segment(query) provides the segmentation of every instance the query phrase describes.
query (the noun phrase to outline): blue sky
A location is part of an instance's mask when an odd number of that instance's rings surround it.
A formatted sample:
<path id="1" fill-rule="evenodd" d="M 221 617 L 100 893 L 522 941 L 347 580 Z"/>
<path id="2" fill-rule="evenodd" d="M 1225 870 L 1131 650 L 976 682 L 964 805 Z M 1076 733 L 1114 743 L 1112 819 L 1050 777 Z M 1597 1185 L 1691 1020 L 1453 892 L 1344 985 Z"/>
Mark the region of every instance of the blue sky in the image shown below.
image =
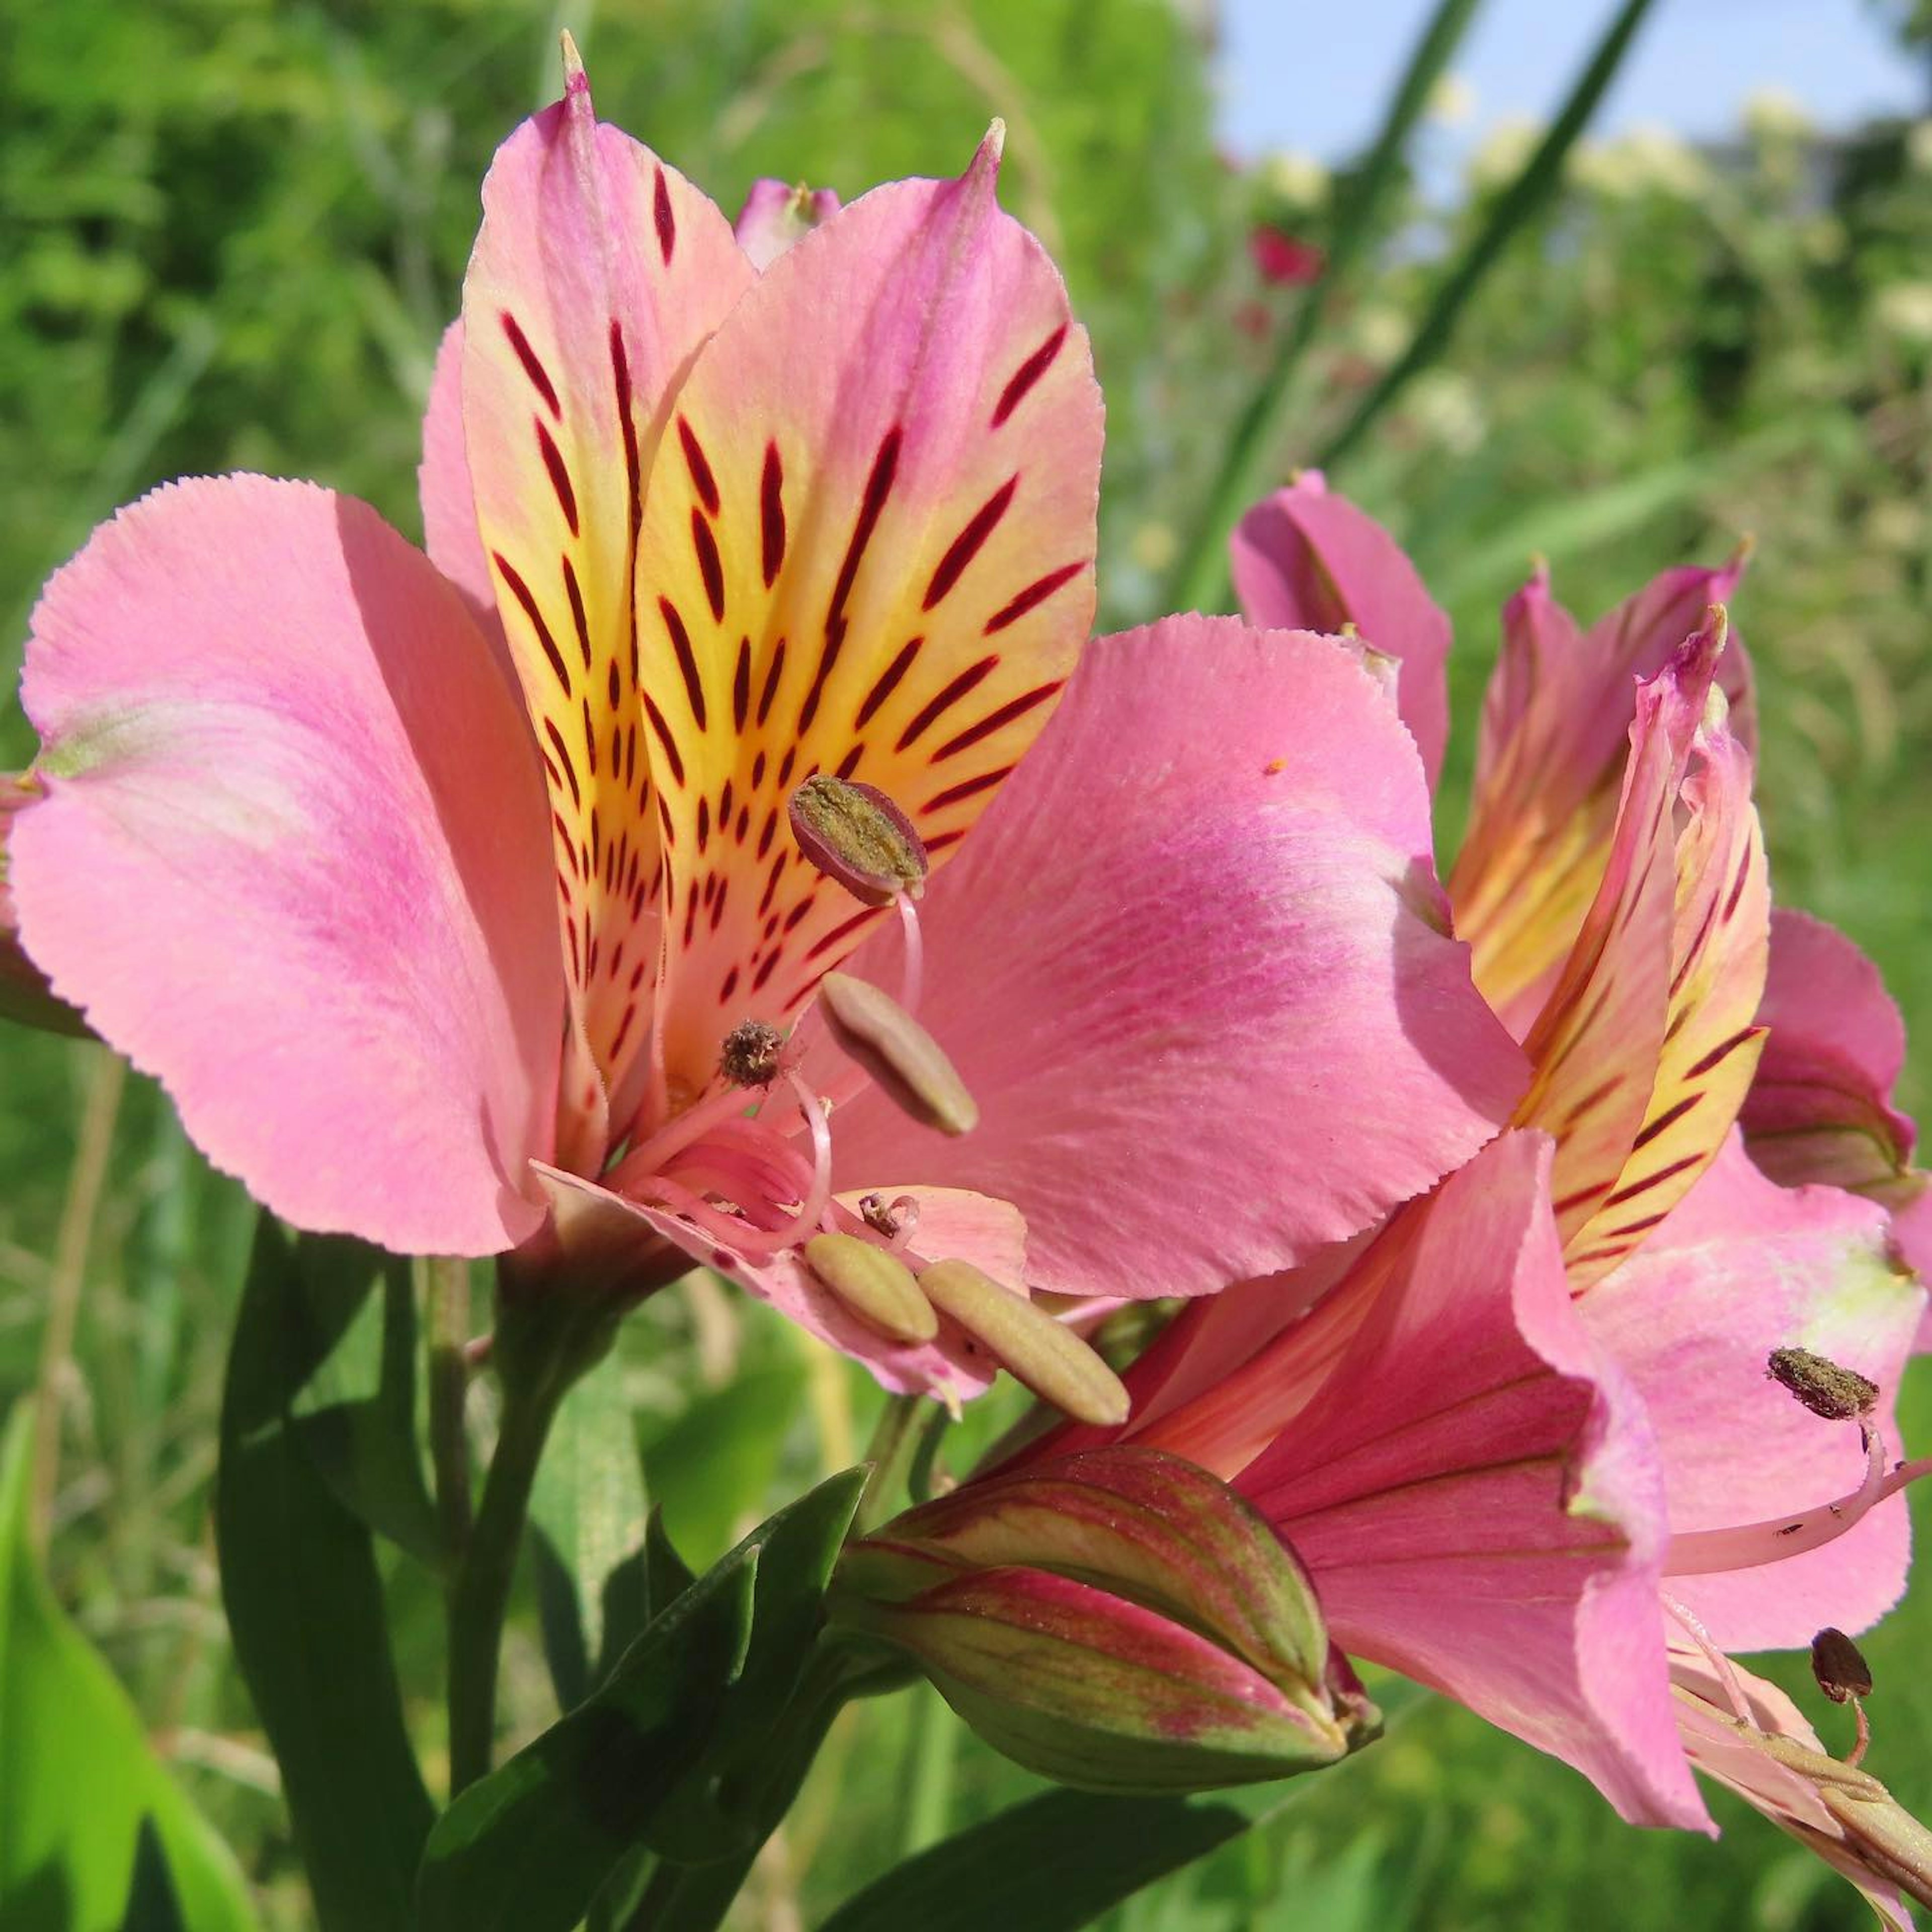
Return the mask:
<path id="1" fill-rule="evenodd" d="M 1822 124 L 1844 126 L 1875 111 L 1924 111 L 1928 84 L 1883 32 L 1865 0 L 1658 0 L 1596 123 L 1599 134 L 1658 122 L 1694 139 L 1735 129 L 1744 100 L 1756 89 L 1775 86 L 1796 96 Z M 1222 76 L 1222 129 L 1228 146 L 1246 157 L 1268 148 L 1290 147 L 1334 160 L 1358 148 L 1372 133 L 1389 86 L 1436 0 L 1222 0 L 1226 56 Z M 1474 88 L 1477 106 L 1471 124 L 1443 139 L 1460 150 L 1503 117 L 1550 115 L 1612 11 L 1612 0 L 1486 0 L 1454 68 Z"/>

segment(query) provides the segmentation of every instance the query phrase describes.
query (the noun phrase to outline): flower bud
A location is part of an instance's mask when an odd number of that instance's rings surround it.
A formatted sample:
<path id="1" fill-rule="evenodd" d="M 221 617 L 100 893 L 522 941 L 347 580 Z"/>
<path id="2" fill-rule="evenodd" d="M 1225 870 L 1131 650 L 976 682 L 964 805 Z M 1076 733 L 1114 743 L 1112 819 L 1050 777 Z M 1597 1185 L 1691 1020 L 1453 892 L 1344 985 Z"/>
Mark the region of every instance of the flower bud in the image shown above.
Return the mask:
<path id="1" fill-rule="evenodd" d="M 1024 1766 L 1069 1784 L 1103 1791 L 1183 1791 L 1275 1778 L 1336 1761 L 1377 1734 L 1379 1717 L 1326 1632 L 1312 1586 L 1296 1558 L 1248 1503 L 1203 1470 L 1162 1451 L 1115 1446 L 983 1479 L 905 1514 L 846 1552 L 832 1602 L 835 1618 L 886 1639 L 914 1656 L 956 1711 L 988 1742 Z"/>

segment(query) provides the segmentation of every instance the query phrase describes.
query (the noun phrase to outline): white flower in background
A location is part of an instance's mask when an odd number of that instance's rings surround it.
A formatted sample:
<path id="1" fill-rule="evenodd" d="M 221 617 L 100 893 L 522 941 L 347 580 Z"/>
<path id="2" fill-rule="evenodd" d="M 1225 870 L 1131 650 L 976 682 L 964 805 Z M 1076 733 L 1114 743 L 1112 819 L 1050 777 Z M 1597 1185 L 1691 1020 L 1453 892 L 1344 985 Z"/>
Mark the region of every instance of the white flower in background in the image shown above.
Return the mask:
<path id="1" fill-rule="evenodd" d="M 1932 173 L 1932 118 L 1914 122 L 1905 136 L 1905 150 L 1909 163 L 1914 170 L 1922 173 Z"/>
<path id="2" fill-rule="evenodd" d="M 1914 280 L 1894 283 L 1880 290 L 1874 298 L 1872 312 L 1874 322 L 1881 331 L 1903 342 L 1915 344 L 1932 343 L 1932 281 Z"/>
<path id="3" fill-rule="evenodd" d="M 1387 306 L 1366 305 L 1354 316 L 1352 326 L 1353 346 L 1366 359 L 1378 364 L 1390 362 L 1406 347 L 1413 332 L 1413 326 L 1401 310 Z"/>
<path id="4" fill-rule="evenodd" d="M 1526 116 L 1508 116 L 1499 118 L 1472 152 L 1466 170 L 1469 185 L 1481 190 L 1499 188 L 1515 177 L 1527 161 L 1546 131 L 1542 123 Z"/>
<path id="5" fill-rule="evenodd" d="M 1452 371 L 1437 369 L 1416 380 L 1410 392 L 1409 412 L 1424 432 L 1450 454 L 1465 456 L 1479 446 L 1487 435 L 1488 422 L 1474 387 L 1467 379 Z"/>
<path id="6" fill-rule="evenodd" d="M 1270 192 L 1284 200 L 1303 206 L 1318 206 L 1327 199 L 1330 184 L 1330 172 L 1324 164 L 1311 155 L 1294 150 L 1274 150 L 1264 155 L 1258 169 L 1263 184 Z"/>
<path id="7" fill-rule="evenodd" d="M 1171 525 L 1156 520 L 1148 520 L 1137 526 L 1130 540 L 1130 552 L 1133 562 L 1142 569 L 1154 574 L 1165 571 L 1172 565 L 1179 550 L 1178 537 Z"/>
<path id="8" fill-rule="evenodd" d="M 1454 128 L 1465 126 L 1472 121 L 1478 108 L 1479 96 L 1472 82 L 1462 74 L 1450 72 L 1442 75 L 1431 91 L 1426 110 L 1429 118 L 1443 127 Z"/>
<path id="9" fill-rule="evenodd" d="M 1773 84 L 1755 88 L 1747 96 L 1742 112 L 1745 130 L 1754 141 L 1764 144 L 1801 140 L 1812 133 L 1814 124 L 1801 100 L 1790 90 Z"/>

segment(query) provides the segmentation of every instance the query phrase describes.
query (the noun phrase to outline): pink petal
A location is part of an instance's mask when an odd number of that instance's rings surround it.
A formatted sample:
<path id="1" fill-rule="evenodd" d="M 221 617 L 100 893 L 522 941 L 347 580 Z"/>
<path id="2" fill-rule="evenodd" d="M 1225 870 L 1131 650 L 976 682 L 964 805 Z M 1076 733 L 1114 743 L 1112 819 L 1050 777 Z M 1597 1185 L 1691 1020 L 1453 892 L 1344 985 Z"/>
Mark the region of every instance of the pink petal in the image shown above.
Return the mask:
<path id="1" fill-rule="evenodd" d="M 652 474 L 640 542 L 640 650 L 644 685 L 657 701 L 647 746 L 666 812 L 666 965 L 658 1010 L 664 1110 L 674 1113 L 713 1079 L 723 1035 L 748 1017 L 788 1026 L 878 916 L 802 860 L 784 830 L 790 792 L 811 772 L 831 772 L 878 788 L 898 802 L 938 864 L 949 860 L 1048 718 L 1091 625 L 1102 407 L 1084 333 L 1070 319 L 1064 284 L 1037 242 L 998 205 L 996 141 L 988 137 L 958 181 L 892 183 L 844 208 L 777 260 L 699 356 Z"/>
<path id="2" fill-rule="evenodd" d="M 874 1091 L 838 1109 L 832 1132 L 842 1186 L 902 1174 L 1012 1200 L 1028 1220 L 1030 1281 L 1068 1294 L 1199 1294 L 1288 1264 L 1376 1220 L 1480 1147 L 1520 1089 L 1522 1061 L 1470 986 L 1464 948 L 1448 937 L 1430 862 L 1427 795 L 1412 740 L 1353 652 L 1334 639 L 1252 631 L 1234 620 L 1181 617 L 1090 646 L 1049 730 L 923 904 L 926 992 L 920 1012 L 980 1103 L 980 1128 L 955 1141 L 912 1125 Z M 896 984 L 892 940 L 881 938 L 856 967 L 887 987 Z"/>
<path id="3" fill-rule="evenodd" d="M 761 272 L 790 247 L 828 220 L 840 207 L 838 196 L 830 189 L 813 190 L 763 177 L 753 183 L 735 224 L 735 240 L 754 267 Z"/>
<path id="4" fill-rule="evenodd" d="M 1727 598 L 1742 573 L 1742 553 L 1721 568 L 1669 570 L 1580 635 L 1574 620 L 1550 596 L 1547 572 L 1540 568 L 1504 611 L 1504 647 L 1486 700 L 1469 825 L 1449 881 L 1459 930 L 1472 944 L 1477 982 L 1520 1037 L 1526 1030 L 1589 906 L 1616 812 L 1636 683 L 1654 679 L 1704 623 L 1707 608 Z M 1730 730 L 1748 752 L 1754 742 L 1749 665 L 1734 634 L 1716 674 L 1730 704 Z"/>
<path id="5" fill-rule="evenodd" d="M 1876 968 L 1842 933 L 1804 914 L 1781 909 L 1772 915 L 1769 970 L 1757 1019 L 1771 1030 L 1741 1117 L 1749 1153 L 1762 1170 L 1786 1186 L 1822 1181 L 1868 1195 L 1896 1210 L 1910 1208 L 1925 1195 L 1924 1178 L 1911 1168 L 1916 1125 L 1893 1104 L 1893 1090 L 1904 1064 L 1904 1024 Z"/>
<path id="6" fill-rule="evenodd" d="M 581 70 L 568 74 L 566 98 L 520 127 L 500 148 L 483 186 L 484 219 L 464 284 L 461 401 L 478 522 L 501 614 L 546 762 L 573 1015 L 584 1045 L 571 1064 L 565 1096 L 578 1143 L 572 1163 L 593 1172 L 605 1092 L 616 1092 L 650 1036 L 650 980 L 661 945 L 652 887 L 658 871 L 658 826 L 634 625 L 637 534 L 654 455 L 670 428 L 670 400 L 697 351 L 756 277 L 719 211 L 683 178 L 619 130 L 597 122 Z"/>
<path id="7" fill-rule="evenodd" d="M 1231 542 L 1232 576 L 1244 615 L 1257 627 L 1334 632 L 1352 622 L 1368 646 L 1400 661 L 1400 712 L 1418 742 L 1432 790 L 1439 773 L 1448 731 L 1446 659 L 1452 637 L 1448 617 L 1430 598 L 1413 566 L 1385 530 L 1345 498 L 1328 492 L 1320 472 L 1310 471 L 1245 514 Z"/>
<path id="8" fill-rule="evenodd" d="M 1270 1391 L 1313 1354 L 1297 1412 L 1236 1484 L 1274 1522 L 1315 1576 L 1332 1632 L 1342 1646 L 1436 1686 L 1489 1720 L 1583 1771 L 1630 1821 L 1702 1827 L 1705 1816 L 1676 1739 L 1656 1592 L 1664 1526 L 1661 1476 L 1640 1402 L 1575 1318 L 1549 1204 L 1550 1148 L 1542 1136 L 1510 1133 L 1398 1218 L 1352 1279 L 1265 1358 Z M 1184 1411 L 1161 1430 L 1162 1445 L 1189 1454 Z"/>
<path id="9" fill-rule="evenodd" d="M 16 819 L 9 844 L 22 932 L 34 959 L 103 1036 L 168 1087 L 196 1144 L 274 1210 L 305 1228 L 349 1232 L 403 1251 L 484 1254 L 514 1244 L 541 1222 L 524 1164 L 549 1147 L 561 995 L 540 783 L 521 705 L 451 586 L 366 506 L 311 486 L 240 477 L 170 485 L 116 517 L 51 581 L 35 613 L 23 697 L 46 746 L 40 770 L 48 795 Z"/>
<path id="10" fill-rule="evenodd" d="M 14 818 L 40 796 L 39 785 L 0 774 L 0 1018 L 49 1030 L 86 1037 L 89 1031 L 84 1018 L 72 1006 L 54 995 L 45 975 L 24 951 L 19 940 L 17 916 L 8 879 L 7 837 Z"/>
<path id="11" fill-rule="evenodd" d="M 1869 1376 L 1883 1392 L 1875 1424 L 1888 1444 L 1898 1442 L 1893 1402 L 1925 1300 L 1922 1291 L 1893 1271 L 1884 1256 L 1884 1216 L 1874 1205 L 1826 1187 L 1782 1190 L 1757 1172 L 1734 1137 L 1702 1180 L 1642 1247 L 1580 1302 L 1586 1327 L 1636 1383 L 1650 1409 L 1665 1462 L 1673 1533 L 1743 1526 L 1819 1505 L 1856 1488 L 1865 1465 L 1856 1425 L 1821 1421 L 1766 1375 L 1768 1357 L 1779 1347 L 1801 1346 Z M 1892 1606 L 1902 1590 L 1910 1538 L 1904 1497 L 1886 1501 L 1834 1542 L 1771 1565 L 1711 1576 L 1676 1576 L 1665 1587 L 1695 1610 L 1720 1647 L 1741 1651 L 1804 1645 L 1820 1627 L 1864 1629 Z"/>
<path id="12" fill-rule="evenodd" d="M 478 530 L 475 494 L 470 477 L 463 415 L 464 323 L 460 317 L 446 330 L 436 358 L 422 430 L 423 449 L 418 472 L 425 549 L 433 562 L 463 593 L 480 628 L 499 638 L 502 634 L 496 608 L 496 590 Z"/>

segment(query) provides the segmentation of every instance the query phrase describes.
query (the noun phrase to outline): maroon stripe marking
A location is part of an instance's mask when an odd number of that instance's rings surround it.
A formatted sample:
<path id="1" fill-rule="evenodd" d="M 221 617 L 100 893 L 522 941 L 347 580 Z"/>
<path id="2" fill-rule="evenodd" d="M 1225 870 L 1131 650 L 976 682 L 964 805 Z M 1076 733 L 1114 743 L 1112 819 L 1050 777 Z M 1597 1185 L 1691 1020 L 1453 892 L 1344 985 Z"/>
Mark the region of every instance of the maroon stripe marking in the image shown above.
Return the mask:
<path id="1" fill-rule="evenodd" d="M 621 700 L 621 680 L 617 660 L 613 656 L 608 668 L 607 690 L 609 705 L 614 710 Z M 614 752 L 614 767 L 618 761 Z"/>
<path id="2" fill-rule="evenodd" d="M 1062 566 L 1040 578 L 1018 593 L 1011 602 L 987 622 L 982 634 L 992 636 L 1018 620 L 1088 568 L 1084 560 Z"/>
<path id="3" fill-rule="evenodd" d="M 1632 1153 L 1644 1148 L 1699 1105 L 1704 1096 L 1701 1092 L 1686 1096 L 1642 1128 L 1633 1138 Z"/>
<path id="4" fill-rule="evenodd" d="M 751 778 L 751 789 L 754 791 L 762 786 L 766 761 L 766 754 L 761 748 L 754 757 Z"/>
<path id="5" fill-rule="evenodd" d="M 1702 1152 L 1684 1156 L 1640 1180 L 1628 1184 L 1608 1196 L 1604 1204 L 1605 1209 L 1622 1204 L 1636 1198 L 1664 1182 L 1702 1163 L 1707 1156 Z"/>
<path id="6" fill-rule="evenodd" d="M 584 667 L 587 670 L 592 662 L 592 647 L 589 634 L 586 612 L 571 557 L 566 554 L 560 556 L 562 578 Z"/>
<path id="7" fill-rule="evenodd" d="M 660 820 L 664 845 L 668 850 L 675 847 L 674 826 L 665 795 L 661 790 L 657 796 L 657 807 Z"/>
<path id="8" fill-rule="evenodd" d="M 862 759 L 865 747 L 863 741 L 854 742 L 840 761 L 835 771 L 835 776 L 842 780 L 849 780 Z"/>
<path id="9" fill-rule="evenodd" d="M 542 458 L 570 531 L 574 537 L 579 534 L 579 518 L 576 500 L 568 472 L 560 451 L 540 418 L 532 418 L 538 440 Z"/>
<path id="10" fill-rule="evenodd" d="M 696 818 L 697 850 L 701 854 L 707 848 L 710 829 L 710 809 L 708 800 L 701 794 L 698 802 Z"/>
<path id="11" fill-rule="evenodd" d="M 1016 767 L 1010 764 L 986 772 L 940 793 L 928 801 L 922 808 L 926 813 L 934 812 L 998 785 Z"/>
<path id="12" fill-rule="evenodd" d="M 1616 1228 L 1603 1231 L 1604 1238 L 1606 1241 L 1642 1234 L 1659 1225 L 1667 1218 L 1670 1210 L 1664 1210 L 1644 1216 Z"/>
<path id="13" fill-rule="evenodd" d="M 781 637 L 774 648 L 759 700 L 756 713 L 756 723 L 761 727 L 766 723 L 782 676 L 786 654 L 786 640 Z"/>
<path id="14" fill-rule="evenodd" d="M 814 720 L 827 680 L 840 656 L 846 634 L 844 622 L 842 616 L 836 629 L 828 631 L 813 680 L 802 704 L 796 729 L 797 736 L 802 736 Z"/>
<path id="15" fill-rule="evenodd" d="M 721 1005 L 728 1004 L 735 992 L 739 982 L 740 973 L 738 967 L 734 964 L 728 970 L 720 987 L 718 1000 Z"/>
<path id="16" fill-rule="evenodd" d="M 681 788 L 685 782 L 684 766 L 676 744 L 658 707 L 649 693 L 642 694 L 642 700 L 649 722 L 662 746 L 669 764 L 673 782 Z"/>
<path id="17" fill-rule="evenodd" d="M 1706 1054 L 1688 1070 L 1687 1078 L 1697 1078 L 1712 1072 L 1736 1048 L 1756 1036 L 1759 1029 L 1754 1026 L 1748 1026 L 1741 1030 Z"/>
<path id="18" fill-rule="evenodd" d="M 566 930 L 570 947 L 572 962 L 572 977 L 574 981 L 581 984 L 582 975 L 580 958 L 574 921 L 566 920 Z"/>
<path id="19" fill-rule="evenodd" d="M 1618 1092 L 1624 1084 L 1621 1076 L 1612 1076 L 1592 1090 L 1568 1110 L 1563 1118 L 1565 1129 L 1574 1128 L 1604 1102 Z"/>
<path id="20" fill-rule="evenodd" d="M 786 934 L 795 930 L 812 910 L 814 902 L 812 897 L 808 896 L 799 901 L 789 911 L 782 922 L 782 929 Z"/>
<path id="21" fill-rule="evenodd" d="M 594 778 L 598 769 L 596 740 L 587 697 L 581 700 L 581 720 L 590 775 Z"/>
<path id="22" fill-rule="evenodd" d="M 776 788 L 783 793 L 788 787 L 794 767 L 796 746 L 792 746 L 788 747 L 778 768 L 775 781 Z"/>
<path id="23" fill-rule="evenodd" d="M 558 395 L 550 376 L 513 315 L 508 310 L 500 311 L 500 323 L 527 376 L 555 418 L 561 421 L 561 409 Z"/>
<path id="24" fill-rule="evenodd" d="M 654 218 L 656 230 L 663 261 L 668 266 L 671 262 L 676 239 L 675 221 L 667 182 L 662 165 L 656 169 L 654 197 Z"/>
<path id="25" fill-rule="evenodd" d="M 935 569 L 926 592 L 922 608 L 928 611 L 948 595 L 1005 514 L 1012 502 L 1019 478 L 1016 472 L 976 512 L 953 541 Z"/>
<path id="26" fill-rule="evenodd" d="M 776 832 L 778 820 L 777 807 L 774 806 L 769 811 L 757 845 L 755 857 L 761 862 L 769 852 Z"/>
<path id="27" fill-rule="evenodd" d="M 735 729 L 742 735 L 748 723 L 750 702 L 751 662 L 748 638 L 741 638 L 735 666 L 733 687 L 733 710 Z"/>
<path id="28" fill-rule="evenodd" d="M 1737 878 L 1724 907 L 1722 917 L 1727 923 L 1736 914 L 1748 880 L 1751 866 L 1752 854 L 1748 841 Z"/>
<path id="29" fill-rule="evenodd" d="M 718 892 L 711 909 L 710 923 L 711 931 L 715 933 L 720 928 L 727 902 L 729 881 L 721 880 Z"/>
<path id="30" fill-rule="evenodd" d="M 700 509 L 694 505 L 691 512 L 691 528 L 694 548 L 704 581 L 707 602 L 716 622 L 722 622 L 724 613 L 724 586 L 721 560 L 715 536 Z"/>
<path id="31" fill-rule="evenodd" d="M 769 911 L 771 902 L 775 896 L 779 880 L 784 870 L 788 854 L 782 851 L 772 861 L 758 909 L 758 915 L 761 916 Z"/>
<path id="32" fill-rule="evenodd" d="M 902 680 L 923 644 L 923 636 L 915 636 L 907 642 L 875 682 L 854 716 L 854 730 L 863 729 Z"/>
<path id="33" fill-rule="evenodd" d="M 760 491 L 762 571 L 764 584 L 768 590 L 772 586 L 783 561 L 786 546 L 787 525 L 782 499 L 782 464 L 775 441 L 768 441 L 764 462 Z"/>
<path id="34" fill-rule="evenodd" d="M 965 828 L 959 827 L 934 836 L 921 836 L 928 854 L 946 848 L 962 839 L 965 835 Z"/>
<path id="35" fill-rule="evenodd" d="M 689 636 L 678 610 L 668 598 L 661 596 L 658 600 L 661 615 L 678 660 L 692 714 L 700 732 L 707 729 L 707 716 L 704 695 Z"/>
<path id="36" fill-rule="evenodd" d="M 782 956 L 782 951 L 776 951 L 767 957 L 757 970 L 752 982 L 753 992 L 761 991 L 771 977 Z"/>
<path id="37" fill-rule="evenodd" d="M 997 655 L 990 655 L 966 668 L 947 684 L 909 722 L 897 742 L 895 750 L 902 752 L 910 748 L 947 710 L 968 694 L 997 668 L 1000 660 Z"/>
<path id="38" fill-rule="evenodd" d="M 694 895 L 687 898 L 682 943 L 686 950 L 691 946 L 694 939 L 696 916 L 698 909 L 698 899 Z"/>
<path id="39" fill-rule="evenodd" d="M 734 834 L 735 842 L 741 846 L 744 844 L 748 833 L 750 820 L 750 806 L 747 804 L 740 804 Z"/>
<path id="40" fill-rule="evenodd" d="M 1063 686 L 1064 680 L 1054 680 L 1024 693 L 1002 706 L 939 747 L 931 756 L 930 762 L 938 764 L 972 746 L 1054 697 Z"/>
<path id="41" fill-rule="evenodd" d="M 716 517 L 719 510 L 721 501 L 716 480 L 701 444 L 685 417 L 680 412 L 676 421 L 682 451 L 692 479 L 707 514 Z"/>
<path id="42" fill-rule="evenodd" d="M 574 877 L 578 874 L 578 866 L 571 833 L 560 812 L 554 809 L 552 815 L 554 827 L 562 844 L 563 855 Z"/>
<path id="43" fill-rule="evenodd" d="M 808 962 L 820 957 L 877 917 L 879 908 L 868 908 L 844 921 L 822 936 L 808 948 L 805 956 Z"/>
<path id="44" fill-rule="evenodd" d="M 569 671 L 531 592 L 519 574 L 498 551 L 490 553 L 496 566 L 526 615 L 566 695 L 574 694 Z"/>
<path id="45" fill-rule="evenodd" d="M 902 439 L 902 427 L 896 424 L 881 440 L 864 490 L 860 506 L 827 609 L 826 622 L 829 643 L 834 632 L 842 639 L 844 608 L 862 561 L 893 485 Z"/>
<path id="46" fill-rule="evenodd" d="M 1610 1181 L 1601 1181 L 1577 1190 L 1552 1202 L 1552 1212 L 1557 1214 L 1565 1214 L 1606 1193 L 1612 1184 Z"/>
<path id="47" fill-rule="evenodd" d="M 1054 360 L 1065 342 L 1068 326 L 1064 322 L 1017 369 L 1004 388 L 990 421 L 992 429 L 1000 428 Z"/>
<path id="48" fill-rule="evenodd" d="M 720 794 L 718 814 L 718 824 L 722 836 L 731 817 L 734 795 L 733 782 L 728 778 Z"/>
<path id="49" fill-rule="evenodd" d="M 556 754 L 574 804 L 581 806 L 581 792 L 573 762 L 565 741 L 554 719 L 546 718 L 544 722 L 545 731 Z"/>

